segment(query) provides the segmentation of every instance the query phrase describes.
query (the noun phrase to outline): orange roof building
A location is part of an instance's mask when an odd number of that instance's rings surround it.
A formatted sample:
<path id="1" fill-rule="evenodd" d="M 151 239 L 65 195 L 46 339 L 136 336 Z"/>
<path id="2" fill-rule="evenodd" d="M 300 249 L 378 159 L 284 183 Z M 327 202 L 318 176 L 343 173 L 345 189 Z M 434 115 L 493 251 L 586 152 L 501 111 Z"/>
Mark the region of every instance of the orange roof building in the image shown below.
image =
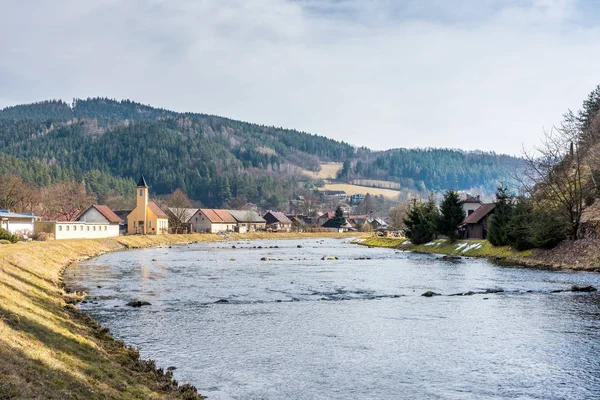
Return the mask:
<path id="1" fill-rule="evenodd" d="M 153 202 L 148 202 L 148 186 L 142 174 L 137 185 L 136 192 L 136 207 L 127 217 L 128 224 L 127 229 L 127 234 L 164 234 L 168 233 L 168 216 Z"/>

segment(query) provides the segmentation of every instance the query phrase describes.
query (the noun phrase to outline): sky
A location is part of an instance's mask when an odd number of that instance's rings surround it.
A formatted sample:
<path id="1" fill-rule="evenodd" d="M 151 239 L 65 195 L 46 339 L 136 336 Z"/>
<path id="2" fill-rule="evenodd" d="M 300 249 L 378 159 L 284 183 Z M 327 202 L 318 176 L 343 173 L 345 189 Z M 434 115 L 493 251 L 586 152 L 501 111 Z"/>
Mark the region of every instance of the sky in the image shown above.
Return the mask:
<path id="1" fill-rule="evenodd" d="M 173 110 L 207 113 L 262 124 L 292 128 L 379 150 L 400 147 L 446 147 L 516 154 L 537 144 L 543 132 L 560 123 L 561 117 L 568 109 L 579 109 L 584 98 L 600 83 L 600 0 L 133 0 L 0 0 L 0 107 L 50 99 L 101 97 L 128 99 Z"/>

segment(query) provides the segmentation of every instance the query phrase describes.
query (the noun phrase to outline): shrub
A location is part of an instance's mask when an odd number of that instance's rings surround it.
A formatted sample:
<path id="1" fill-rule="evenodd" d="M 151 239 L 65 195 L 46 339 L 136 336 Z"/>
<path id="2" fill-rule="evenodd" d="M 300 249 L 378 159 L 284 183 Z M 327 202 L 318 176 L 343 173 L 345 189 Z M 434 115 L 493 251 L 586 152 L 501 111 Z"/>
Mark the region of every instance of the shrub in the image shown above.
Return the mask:
<path id="1" fill-rule="evenodd" d="M 12 243 L 8 240 L 2 239 L 0 239 L 0 244 L 4 245 L 5 244 L 10 244 Z"/>
<path id="2" fill-rule="evenodd" d="M 0 240 L 5 240 L 11 242 L 9 243 L 14 243 L 18 242 L 19 238 L 15 235 L 11 234 L 11 233 L 4 229 L 0 228 Z"/>

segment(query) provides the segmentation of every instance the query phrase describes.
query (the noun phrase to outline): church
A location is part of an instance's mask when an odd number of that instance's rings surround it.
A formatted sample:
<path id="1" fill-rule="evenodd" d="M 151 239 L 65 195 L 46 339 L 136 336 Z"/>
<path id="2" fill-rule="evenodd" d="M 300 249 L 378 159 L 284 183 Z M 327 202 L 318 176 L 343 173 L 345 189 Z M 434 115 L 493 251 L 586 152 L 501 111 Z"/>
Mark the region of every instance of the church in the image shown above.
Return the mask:
<path id="1" fill-rule="evenodd" d="M 168 216 L 153 202 L 149 202 L 148 197 L 148 192 L 149 188 L 145 180 L 143 175 L 141 175 L 136 190 L 136 208 L 128 214 L 127 219 L 128 224 L 127 229 L 127 234 L 168 234 Z"/>

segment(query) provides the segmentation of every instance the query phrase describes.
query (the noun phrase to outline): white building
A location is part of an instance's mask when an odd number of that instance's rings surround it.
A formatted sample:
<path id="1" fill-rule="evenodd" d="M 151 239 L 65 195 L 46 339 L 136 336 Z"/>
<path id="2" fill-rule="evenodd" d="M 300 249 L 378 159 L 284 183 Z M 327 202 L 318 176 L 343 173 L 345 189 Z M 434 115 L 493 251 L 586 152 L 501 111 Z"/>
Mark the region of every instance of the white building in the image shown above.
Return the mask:
<path id="1" fill-rule="evenodd" d="M 189 221 L 192 225 L 193 232 L 201 232 L 216 233 L 225 231 L 229 231 L 233 232 L 237 224 L 237 222 L 234 217 L 230 214 L 228 210 L 216 209 L 199 209 L 192 217 Z"/>
<path id="2" fill-rule="evenodd" d="M 68 239 L 89 239 L 115 237 L 119 236 L 121 218 L 120 218 L 106 206 L 98 205 L 92 205 L 80 215 L 76 221 L 47 221 L 35 222 L 34 227 L 35 233 L 39 233 L 43 232 L 51 235 L 55 240 Z"/>
<path id="3" fill-rule="evenodd" d="M 13 234 L 24 235 L 30 236 L 34 231 L 34 221 L 39 218 L 35 216 L 31 213 L 18 213 L 10 212 L 10 210 L 0 210 L 0 228 L 4 229 L 8 231 Z"/>
<path id="4" fill-rule="evenodd" d="M 465 215 L 467 216 L 471 215 L 474 211 L 481 207 L 483 204 L 480 199 L 480 195 L 475 197 L 468 194 L 466 194 L 466 197 L 461 201 L 464 212 L 465 210 Z"/>

